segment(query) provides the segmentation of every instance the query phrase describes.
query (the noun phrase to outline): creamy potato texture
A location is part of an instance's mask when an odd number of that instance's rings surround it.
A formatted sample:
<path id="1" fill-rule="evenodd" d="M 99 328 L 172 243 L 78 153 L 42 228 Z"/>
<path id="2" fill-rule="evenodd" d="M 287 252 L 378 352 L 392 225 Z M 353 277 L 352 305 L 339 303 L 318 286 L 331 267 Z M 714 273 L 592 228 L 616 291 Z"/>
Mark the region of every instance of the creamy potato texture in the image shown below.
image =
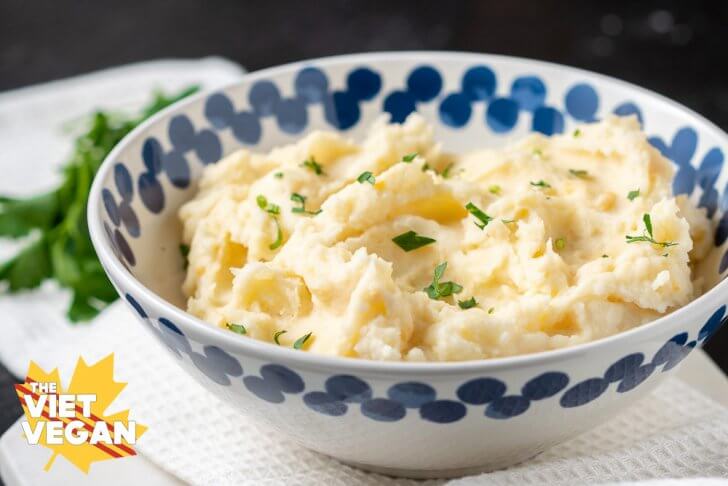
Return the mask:
<path id="1" fill-rule="evenodd" d="M 184 286 L 190 312 L 215 325 L 225 327 L 230 322 L 245 328 L 247 337 L 272 342 L 277 332 L 280 345 L 287 346 L 311 332 L 302 348 L 315 353 L 382 360 L 437 361 L 482 359 L 553 349 L 597 339 L 646 323 L 687 303 L 701 292 L 700 281 L 692 278 L 692 268 L 710 249 L 710 227 L 703 211 L 671 193 L 672 164 L 648 143 L 636 119 L 612 117 L 551 138 L 535 134 L 499 150 L 488 149 L 457 156 L 444 153 L 425 120 L 414 114 L 403 124 L 376 123 L 360 145 L 335 133 L 315 132 L 296 143 L 264 154 L 241 150 L 206 168 L 196 197 L 179 210 L 184 227 L 183 241 L 190 246 L 188 270 Z M 628 244 L 627 235 L 640 238 Z M 436 268 L 443 274 L 434 282 Z"/>

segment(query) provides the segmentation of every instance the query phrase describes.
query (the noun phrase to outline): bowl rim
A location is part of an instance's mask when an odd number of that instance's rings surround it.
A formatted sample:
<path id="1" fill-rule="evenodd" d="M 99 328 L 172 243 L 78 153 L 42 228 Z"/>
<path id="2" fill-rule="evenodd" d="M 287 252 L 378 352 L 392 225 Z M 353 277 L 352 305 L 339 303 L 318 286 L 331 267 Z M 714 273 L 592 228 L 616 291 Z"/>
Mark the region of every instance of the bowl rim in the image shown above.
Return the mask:
<path id="1" fill-rule="evenodd" d="M 359 358 L 332 356 L 294 350 L 251 338 L 244 339 L 226 330 L 210 324 L 167 301 L 140 282 L 119 262 L 104 237 L 101 212 L 102 186 L 118 157 L 130 143 L 160 121 L 215 92 L 225 92 L 235 87 L 311 66 L 323 68 L 338 65 L 351 65 L 389 61 L 405 58 L 409 62 L 433 63 L 455 60 L 484 63 L 512 63 L 552 69 L 560 69 L 572 74 L 581 75 L 594 82 L 604 82 L 616 87 L 628 89 L 684 114 L 686 119 L 693 119 L 701 128 L 728 146 L 728 134 L 702 115 L 663 95 L 620 79 L 572 66 L 522 57 L 462 51 L 435 51 L 421 50 L 356 53 L 316 58 L 287 63 L 244 74 L 240 79 L 209 90 L 204 90 L 173 104 L 144 121 L 121 140 L 103 161 L 93 181 L 89 196 L 87 215 L 90 236 L 97 255 L 110 277 L 121 284 L 120 300 L 125 300 L 123 293 L 134 292 L 166 312 L 165 317 L 181 327 L 186 336 L 188 327 L 195 334 L 204 336 L 208 342 L 222 345 L 240 355 L 249 355 L 264 361 L 290 363 L 303 368 L 332 369 L 338 372 L 357 372 L 366 374 L 422 376 L 468 374 L 518 368 L 572 359 L 588 353 L 604 350 L 618 344 L 645 338 L 662 327 L 689 320 L 689 316 L 702 306 L 711 309 L 728 302 L 728 278 L 722 280 L 708 291 L 689 303 L 662 317 L 619 333 L 567 347 L 511 356 L 463 361 L 382 361 Z"/>

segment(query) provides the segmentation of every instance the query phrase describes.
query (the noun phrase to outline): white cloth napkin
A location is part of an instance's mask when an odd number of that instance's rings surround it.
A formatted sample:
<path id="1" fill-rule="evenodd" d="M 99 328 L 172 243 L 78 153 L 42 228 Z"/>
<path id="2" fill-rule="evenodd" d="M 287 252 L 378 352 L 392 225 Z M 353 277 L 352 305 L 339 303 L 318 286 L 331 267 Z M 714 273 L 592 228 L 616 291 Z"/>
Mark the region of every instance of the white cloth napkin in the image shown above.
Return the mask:
<path id="1" fill-rule="evenodd" d="M 116 357 L 116 379 L 129 383 L 116 406 L 130 407 L 135 418 L 150 427 L 136 448 L 153 462 L 184 481 L 200 485 L 253 484 L 288 485 L 390 485 L 421 484 L 415 481 L 398 480 L 357 470 L 305 449 L 252 422 L 212 395 L 181 370 L 161 344 L 156 342 L 123 304 L 117 303 L 106 310 L 71 348 L 61 347 L 46 355 L 34 355 L 34 359 L 47 369 L 60 365 L 65 383 L 79 354 L 91 363 L 113 351 Z M 728 411 L 677 379 L 671 379 L 646 398 L 616 418 L 585 434 L 550 450 L 533 460 L 506 470 L 450 481 L 452 485 L 493 484 L 497 485 L 594 484 L 667 478 L 693 478 L 708 477 L 728 479 Z"/>
<path id="2" fill-rule="evenodd" d="M 60 365 L 65 384 L 79 354 L 91 363 L 111 352 L 116 352 L 116 379 L 129 383 L 113 408 L 131 408 L 133 417 L 150 427 L 136 448 L 154 463 L 188 483 L 206 485 L 245 484 L 393 484 L 425 484 L 365 473 L 304 449 L 246 419 L 188 377 L 121 303 L 114 304 L 90 324 L 70 326 L 62 316 L 69 297 L 49 283 L 38 291 L 0 297 L 0 359 L 16 376 L 24 376 L 31 358 L 47 370 Z M 507 470 L 455 480 L 452 484 L 505 484 L 522 485 L 606 483 L 674 478 L 728 478 L 728 411 L 674 378 L 621 416 L 584 435 L 559 446 L 526 463 Z M 5 151 L 0 163 L 4 176 L 0 182 L 0 193 L 30 193 L 54 184 L 53 170 L 71 144 L 58 130 L 60 125 L 83 115 L 96 106 L 113 108 L 140 105 L 152 87 L 176 88 L 196 81 L 212 87 L 239 77 L 241 69 L 228 61 L 213 58 L 195 61 L 165 61 L 125 67 L 37 87 L 0 94 L 0 146 Z M 107 96 L 120 85 L 125 85 L 128 99 Z M 1 245 L 0 258 L 8 254 L 13 245 Z M 702 479 L 699 483 L 712 484 L 714 480 Z"/>

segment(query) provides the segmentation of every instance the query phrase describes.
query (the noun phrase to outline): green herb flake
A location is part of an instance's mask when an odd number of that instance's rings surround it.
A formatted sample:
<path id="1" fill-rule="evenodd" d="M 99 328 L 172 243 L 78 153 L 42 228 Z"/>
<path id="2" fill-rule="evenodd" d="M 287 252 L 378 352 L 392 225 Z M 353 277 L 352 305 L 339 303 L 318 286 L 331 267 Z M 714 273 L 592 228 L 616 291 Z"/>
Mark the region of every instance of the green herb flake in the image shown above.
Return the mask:
<path id="1" fill-rule="evenodd" d="M 454 165 L 454 163 L 451 163 L 447 165 L 446 168 L 442 171 L 441 176 L 446 179 L 450 177 L 451 174 L 450 173 L 451 170 Z"/>
<path id="2" fill-rule="evenodd" d="M 276 240 L 268 246 L 270 250 L 275 250 L 279 248 L 281 246 L 283 238 L 282 231 L 279 223 L 277 218 L 275 217 L 272 218 L 275 224 L 276 228 Z"/>
<path id="3" fill-rule="evenodd" d="M 604 254 L 600 257 L 604 258 L 608 258 L 608 255 L 606 254 Z"/>
<path id="4" fill-rule="evenodd" d="M 412 251 L 435 242 L 435 239 L 419 235 L 414 231 L 408 231 L 393 238 L 391 240 L 406 252 Z"/>
<path id="5" fill-rule="evenodd" d="M 445 282 L 440 282 L 441 277 L 442 278 L 447 267 L 447 262 L 440 263 L 442 264 L 437 265 L 434 271 L 433 280 L 431 284 L 423 289 L 431 299 L 436 300 L 459 293 L 463 290 L 463 287 L 456 283 L 451 281 Z"/>
<path id="6" fill-rule="evenodd" d="M 566 246 L 566 242 L 565 238 L 557 238 L 555 242 L 555 247 L 559 250 L 563 250 Z"/>
<path id="7" fill-rule="evenodd" d="M 258 195 L 256 198 L 256 202 L 259 207 L 260 208 L 270 214 L 274 215 L 278 215 L 280 212 L 280 208 L 277 204 L 269 203 L 266 197 L 262 195 Z"/>
<path id="8" fill-rule="evenodd" d="M 489 314 L 493 314 L 494 310 L 495 310 L 494 307 L 490 307 L 487 312 Z"/>
<path id="9" fill-rule="evenodd" d="M 279 337 L 288 332 L 285 330 L 281 330 L 276 332 L 275 332 L 273 337 L 275 344 L 280 345 L 279 338 Z"/>
<path id="10" fill-rule="evenodd" d="M 296 193 L 292 193 L 290 200 L 300 205 L 299 207 L 295 207 L 290 210 L 294 213 L 299 213 L 311 215 L 316 215 L 322 212 L 322 208 L 316 211 L 309 211 L 305 209 L 305 203 L 307 198 L 300 194 Z"/>
<path id="11" fill-rule="evenodd" d="M 227 322 L 229 323 L 226 323 L 226 327 L 231 331 L 235 333 L 243 335 L 247 334 L 247 331 L 244 325 L 231 323 Z"/>
<path id="12" fill-rule="evenodd" d="M 283 172 L 276 172 L 274 175 L 274 177 L 278 179 L 282 179 L 283 177 Z"/>
<path id="13" fill-rule="evenodd" d="M 315 161 L 314 157 L 312 155 L 310 158 L 301 163 L 301 166 L 309 169 L 317 175 L 321 176 L 326 175 L 323 170 L 321 165 Z"/>
<path id="14" fill-rule="evenodd" d="M 402 157 L 402 162 L 406 163 L 410 163 L 419 155 L 416 152 L 414 153 L 407 154 Z"/>
<path id="15" fill-rule="evenodd" d="M 629 192 L 627 196 L 627 198 L 631 201 L 640 196 L 640 190 L 638 187 L 638 189 L 630 191 Z"/>
<path id="16" fill-rule="evenodd" d="M 428 163 L 424 163 L 421 170 L 423 171 L 421 172 L 427 172 L 425 171 L 430 170 L 430 167 Z"/>
<path id="17" fill-rule="evenodd" d="M 458 306 L 462 309 L 468 309 L 476 306 L 477 302 L 475 298 L 471 297 L 470 299 L 462 301 L 458 301 Z"/>
<path id="18" fill-rule="evenodd" d="M 529 185 L 543 189 L 551 188 L 551 185 L 543 180 L 540 180 L 536 182 L 531 181 Z"/>
<path id="19" fill-rule="evenodd" d="M 642 235 L 638 236 L 634 236 L 626 235 L 626 242 L 629 243 L 642 242 L 646 242 L 666 248 L 666 247 L 675 246 L 678 244 L 674 242 L 659 242 L 654 239 L 653 228 L 650 215 L 646 212 L 643 216 L 643 220 L 645 227 Z"/>
<path id="20" fill-rule="evenodd" d="M 183 259 L 183 269 L 185 270 L 187 269 L 189 264 L 188 259 L 190 248 L 188 245 L 184 244 L 180 244 L 179 246 L 179 250 L 181 255 Z"/>
<path id="21" fill-rule="evenodd" d="M 478 221 L 474 222 L 479 229 L 483 230 L 493 218 L 488 215 L 470 201 L 465 207 L 471 215 L 473 215 Z"/>
<path id="22" fill-rule="evenodd" d="M 375 176 L 369 171 L 365 171 L 360 174 L 357 179 L 359 183 L 363 184 L 368 182 L 369 184 L 374 185 L 376 181 Z"/>
<path id="23" fill-rule="evenodd" d="M 118 295 L 105 273 L 97 257 L 90 239 L 86 216 L 90 186 L 102 162 L 121 139 L 150 116 L 198 90 L 196 85 L 170 96 L 156 91 L 151 102 L 134 117 L 100 110 L 82 121 L 87 129 L 76 138 L 71 155 L 64 165 L 60 185 L 48 192 L 26 198 L 0 197 L 0 237 L 17 238 L 32 235 L 21 244 L 20 250 L 0 265 L 0 287 L 12 292 L 38 287 L 44 280 L 51 279 L 71 292 L 72 298 L 66 314 L 72 322 L 92 319 L 108 304 L 117 299 Z"/>
<path id="24" fill-rule="evenodd" d="M 502 190 L 501 186 L 497 185 L 491 185 L 489 188 L 489 192 L 495 195 L 500 195 Z"/>
<path id="25" fill-rule="evenodd" d="M 569 169 L 570 174 L 574 175 L 576 177 L 580 178 L 585 179 L 589 177 L 588 171 L 584 170 L 581 170 Z"/>
<path id="26" fill-rule="evenodd" d="M 539 158 L 543 158 L 544 156 L 543 152 L 541 148 L 534 148 L 532 152 L 533 155 Z"/>
<path id="27" fill-rule="evenodd" d="M 580 137 L 582 133 L 580 129 L 578 128 L 573 131 L 573 137 L 576 138 Z"/>
<path id="28" fill-rule="evenodd" d="M 294 349 L 299 350 L 303 348 L 303 347 L 312 335 L 312 332 L 310 332 L 299 338 L 294 342 L 293 347 Z"/>

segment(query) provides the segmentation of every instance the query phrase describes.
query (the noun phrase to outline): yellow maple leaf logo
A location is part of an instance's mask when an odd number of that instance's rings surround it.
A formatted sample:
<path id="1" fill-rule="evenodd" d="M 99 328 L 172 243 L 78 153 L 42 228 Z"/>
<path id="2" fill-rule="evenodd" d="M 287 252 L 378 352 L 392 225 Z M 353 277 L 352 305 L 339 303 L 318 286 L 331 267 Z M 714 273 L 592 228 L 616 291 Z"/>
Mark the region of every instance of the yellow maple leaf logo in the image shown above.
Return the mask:
<path id="1" fill-rule="evenodd" d="M 116 382 L 113 378 L 114 357 L 112 353 L 90 367 L 82 358 L 78 359 L 71 381 L 67 389 L 63 390 L 58 369 L 47 372 L 31 361 L 24 384 L 14 385 L 28 423 L 22 426 L 29 441 L 51 449 L 53 453 L 43 470 L 48 471 L 59 454 L 87 474 L 93 462 L 136 455 L 132 445 L 148 428 L 137 422 L 129 422 L 129 409 L 105 416 L 106 410 L 125 387 L 126 383 Z M 53 436 L 54 429 L 60 432 L 61 436 Z M 129 430 L 133 431 L 133 438 L 129 440 Z M 64 415 L 64 400 L 67 406 Z"/>

